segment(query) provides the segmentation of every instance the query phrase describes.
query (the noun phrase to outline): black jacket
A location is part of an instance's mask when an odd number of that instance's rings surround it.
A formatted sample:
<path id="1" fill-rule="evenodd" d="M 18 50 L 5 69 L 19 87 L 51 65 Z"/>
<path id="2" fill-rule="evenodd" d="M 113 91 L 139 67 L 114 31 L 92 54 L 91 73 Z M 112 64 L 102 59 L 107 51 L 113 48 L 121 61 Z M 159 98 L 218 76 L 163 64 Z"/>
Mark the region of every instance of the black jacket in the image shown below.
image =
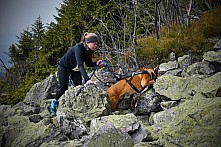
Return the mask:
<path id="1" fill-rule="evenodd" d="M 89 49 L 86 49 L 83 43 L 80 43 L 70 48 L 65 55 L 61 58 L 59 62 L 59 66 L 60 68 L 65 70 L 70 71 L 76 67 L 78 64 L 78 67 L 86 83 L 89 79 L 89 78 L 86 71 L 85 72 L 84 65 L 82 64 L 86 63 L 86 66 L 91 67 L 96 66 L 96 62 L 92 62 L 92 60 L 90 56 L 90 52 Z"/>

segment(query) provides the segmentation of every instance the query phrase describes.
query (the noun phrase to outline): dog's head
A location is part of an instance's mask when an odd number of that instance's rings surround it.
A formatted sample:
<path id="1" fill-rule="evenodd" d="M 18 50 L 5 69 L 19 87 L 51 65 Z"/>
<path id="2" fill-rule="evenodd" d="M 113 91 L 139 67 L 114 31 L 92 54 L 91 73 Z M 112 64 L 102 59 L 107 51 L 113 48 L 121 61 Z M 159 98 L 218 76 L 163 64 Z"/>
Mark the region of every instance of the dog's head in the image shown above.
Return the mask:
<path id="1" fill-rule="evenodd" d="M 158 75 L 159 66 L 154 67 L 156 68 L 145 68 L 141 69 L 144 70 L 148 72 L 151 77 L 152 78 L 150 79 L 155 81 L 157 79 Z"/>
<path id="2" fill-rule="evenodd" d="M 158 66 L 155 68 L 141 68 L 140 71 L 144 73 L 143 74 L 139 75 L 141 79 L 141 82 L 140 80 L 142 87 L 144 87 L 149 86 L 153 84 L 153 82 L 154 84 L 156 80 L 158 75 L 158 71 L 159 67 Z"/>

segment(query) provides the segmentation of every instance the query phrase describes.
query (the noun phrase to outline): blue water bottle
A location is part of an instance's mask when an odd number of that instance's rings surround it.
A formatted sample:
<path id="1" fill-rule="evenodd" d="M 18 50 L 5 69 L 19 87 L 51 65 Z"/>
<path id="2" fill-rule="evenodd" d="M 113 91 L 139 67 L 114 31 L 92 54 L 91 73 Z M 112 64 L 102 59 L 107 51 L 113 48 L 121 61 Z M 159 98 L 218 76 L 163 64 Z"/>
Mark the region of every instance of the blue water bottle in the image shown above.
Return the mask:
<path id="1" fill-rule="evenodd" d="M 56 99 L 52 99 L 50 107 L 50 110 L 51 114 L 55 115 L 58 107 L 58 101 Z"/>

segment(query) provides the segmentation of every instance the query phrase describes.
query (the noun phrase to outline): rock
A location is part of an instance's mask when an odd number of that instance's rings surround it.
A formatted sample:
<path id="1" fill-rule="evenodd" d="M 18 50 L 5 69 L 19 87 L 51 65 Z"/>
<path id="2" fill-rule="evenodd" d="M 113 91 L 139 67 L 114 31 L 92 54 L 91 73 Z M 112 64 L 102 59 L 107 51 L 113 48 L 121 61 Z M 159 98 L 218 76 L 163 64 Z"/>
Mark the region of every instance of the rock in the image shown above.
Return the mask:
<path id="1" fill-rule="evenodd" d="M 134 143 L 131 137 L 125 132 L 119 129 L 116 129 L 113 124 L 107 123 L 99 128 L 94 134 L 84 145 L 84 147 L 107 147 L 111 146 L 122 147 L 133 147 L 134 145 Z"/>
<path id="2" fill-rule="evenodd" d="M 171 76 L 169 75 L 174 76 L 181 76 L 183 70 L 178 68 L 179 69 L 170 70 L 165 72 L 163 75 L 166 75 Z"/>
<path id="3" fill-rule="evenodd" d="M 221 82 L 221 72 L 219 72 L 211 76 L 202 76 L 200 75 L 192 77 L 188 77 L 184 78 L 175 76 L 162 76 L 158 78 L 156 83 L 154 85 L 155 92 L 161 95 L 161 98 L 165 97 L 170 99 L 172 100 L 189 99 L 193 97 L 196 93 L 201 93 L 205 96 L 204 97 L 210 98 L 215 97 L 216 94 L 218 90 L 221 86 L 220 84 Z"/>
<path id="4" fill-rule="evenodd" d="M 51 99 L 52 97 L 52 93 L 55 93 L 57 89 L 59 84 L 55 75 L 51 74 L 50 76 L 41 82 L 39 82 L 33 85 L 32 87 L 26 95 L 25 100 L 24 98 L 24 102 L 30 103 L 34 103 L 40 105 L 42 105 L 43 100 L 47 99 Z"/>
<path id="5" fill-rule="evenodd" d="M 75 139 L 79 139 L 83 136 L 87 134 L 87 132 L 86 128 L 83 124 L 81 120 L 78 118 L 72 117 L 72 119 L 69 115 L 69 117 L 65 115 L 65 113 L 58 111 L 57 114 L 57 118 L 60 130 L 61 130 L 63 134 L 65 134 L 68 138 L 72 140 Z"/>
<path id="6" fill-rule="evenodd" d="M 157 94 L 153 93 L 146 93 L 142 95 L 138 98 L 137 105 L 135 108 L 135 114 L 140 115 L 147 115 L 152 112 L 159 112 L 157 111 L 161 110 L 160 104 L 161 100 L 158 98 Z"/>
<path id="7" fill-rule="evenodd" d="M 204 95 L 206 99 L 207 98 L 212 98 L 216 97 L 217 93 L 219 93 L 219 89 L 221 88 L 221 72 L 219 72 L 211 76 L 205 77 L 207 78 L 201 78 L 203 79 L 199 78 L 201 77 L 194 79 L 196 82 L 196 84 L 194 84 L 193 91 L 196 93 L 200 93 Z M 199 83 L 196 81 L 197 80 L 199 80 Z M 193 81 L 193 79 L 191 80 Z"/>
<path id="8" fill-rule="evenodd" d="M 90 130 L 91 130 L 91 134 L 94 134 L 95 131 L 106 123 L 110 123 L 115 124 L 113 125 L 117 128 L 120 128 L 122 131 L 127 132 L 132 132 L 138 129 L 139 125 L 138 121 L 135 115 L 131 113 L 132 114 L 120 115 L 113 115 L 105 116 L 101 118 L 96 118 L 91 121 Z"/>
<path id="9" fill-rule="evenodd" d="M 189 65 L 193 64 L 192 63 L 190 55 L 185 55 L 183 56 L 178 58 L 178 62 L 179 68 L 184 69 L 186 69 Z"/>
<path id="10" fill-rule="evenodd" d="M 106 92 L 101 88 L 93 84 L 91 84 L 84 87 L 78 96 L 75 96 L 75 93 L 77 93 L 79 89 L 83 87 L 79 86 L 75 87 L 77 88 L 69 87 L 69 88 L 65 93 L 59 100 L 60 102 L 58 110 L 66 115 L 66 117 L 70 117 L 71 118 L 75 117 L 80 118 L 83 122 L 84 123 L 90 122 L 92 120 L 91 119 L 102 116 L 109 115 L 111 112 L 110 104 L 109 103 L 109 99 L 107 96 Z"/>
<path id="11" fill-rule="evenodd" d="M 134 147 L 163 147 L 163 146 L 158 139 L 157 141 L 145 142 L 141 142 L 137 144 L 136 143 Z"/>
<path id="12" fill-rule="evenodd" d="M 160 105 L 163 110 L 172 108 L 173 107 L 178 105 L 179 103 L 179 101 L 164 101 L 166 102 L 161 102 Z"/>
<path id="13" fill-rule="evenodd" d="M 120 100 L 117 105 L 116 109 L 119 110 L 126 110 L 131 109 L 131 102 L 132 100 L 136 100 L 138 96 L 136 95 L 138 94 L 134 94 L 132 95 L 126 95 L 122 98 Z"/>
<path id="14" fill-rule="evenodd" d="M 109 99 L 105 91 L 106 87 L 102 87 L 103 82 L 97 82 L 94 76 L 93 80 L 100 84 L 87 85 L 83 88 L 80 86 L 74 87 L 70 87 L 59 100 L 59 105 L 57 113 L 57 117 L 50 117 L 47 107 L 50 103 L 52 96 L 58 84 L 56 77 L 52 75 L 41 82 L 35 84 L 28 93 L 24 101 L 19 103 L 14 106 L 0 105 L 0 146 L 25 146 L 29 147 L 36 146 L 71 146 L 103 146 L 136 146 L 134 147 L 148 146 L 220 146 L 220 140 L 221 136 L 220 129 L 221 115 L 220 117 L 221 107 L 221 67 L 220 50 L 210 51 L 205 53 L 202 61 L 189 65 L 191 62 L 189 56 L 185 55 L 175 60 L 160 65 L 161 69 L 165 74 L 158 77 L 151 91 L 145 93 L 137 94 L 136 97 L 138 100 L 134 112 L 120 109 L 118 112 L 111 113 Z M 98 71 L 99 78 L 107 82 L 113 76 L 103 68 Z M 125 100 L 118 107 L 128 109 L 130 102 Z M 82 89 L 79 95 L 75 96 L 76 93 L 81 87 Z"/>
<path id="15" fill-rule="evenodd" d="M 136 130 L 138 131 L 136 131 L 131 134 L 131 138 L 132 138 L 135 144 L 142 142 L 147 136 L 147 134 L 143 127 L 139 126 L 141 127 Z"/>
<path id="16" fill-rule="evenodd" d="M 219 71 L 221 71 L 221 50 L 216 50 L 218 51 L 211 51 L 204 53 L 203 58 L 204 60 L 209 62 Z"/>
<path id="17" fill-rule="evenodd" d="M 53 140 L 49 142 L 45 142 L 40 145 L 40 147 L 79 147 L 83 145 L 78 141 L 73 140 L 65 141 Z"/>
<path id="18" fill-rule="evenodd" d="M 135 143 L 141 142 L 143 139 L 147 137 L 147 134 L 144 132 L 142 127 L 138 121 L 135 115 L 133 114 L 128 114 L 124 115 L 111 115 L 96 119 L 93 119 L 91 122 L 90 128 L 91 132 L 90 132 L 92 136 L 102 125 L 109 123 L 113 124 L 116 128 L 121 130 L 124 132 L 129 133 L 132 138 L 133 139 Z"/>
<path id="19" fill-rule="evenodd" d="M 186 71 L 184 75 L 189 76 L 198 75 L 196 74 L 206 75 L 210 75 L 216 73 L 214 72 L 218 72 L 218 68 L 217 70 L 212 63 L 205 61 L 201 61 L 203 62 L 197 62 L 189 66 Z"/>
<path id="20" fill-rule="evenodd" d="M 214 46 L 213 48 L 217 50 L 217 49 L 221 49 L 221 38 Z"/>
<path id="21" fill-rule="evenodd" d="M 159 72 L 165 72 L 171 70 L 179 68 L 178 67 L 178 62 L 176 61 L 168 61 L 170 62 L 160 64 L 159 67 Z"/>
<path id="22" fill-rule="evenodd" d="M 174 52 L 171 52 L 169 55 L 168 60 L 171 61 L 175 61 L 176 60 L 176 56 Z"/>
<path id="23" fill-rule="evenodd" d="M 10 105 L 0 105 L 0 112 L 3 113 L 6 111 L 7 111 L 8 108 L 12 108 L 11 107 Z"/>
<path id="24" fill-rule="evenodd" d="M 156 137 L 160 139 L 162 143 L 166 146 L 219 146 L 221 143 L 220 137 L 221 138 L 220 128 L 221 116 L 220 114 L 221 110 L 221 97 L 216 97 L 212 99 L 204 98 L 190 100 L 186 100 L 176 107 L 154 114 L 153 118 L 154 124 L 150 130 L 152 130 L 151 134 Z"/>
<path id="25" fill-rule="evenodd" d="M 33 115 L 29 116 L 29 118 L 30 122 L 38 123 L 39 122 L 43 119 L 41 115 Z"/>
<path id="26" fill-rule="evenodd" d="M 20 116 L 14 115 L 16 116 L 9 117 L 6 119 L 4 120 L 8 122 L 7 123 L 3 128 L 1 125 L 1 129 L 0 136 L 3 136 L 0 141 L 2 146 L 25 146 L 29 147 L 34 146 L 39 146 L 44 142 L 50 141 L 52 140 L 61 138 L 63 136 L 59 131 L 59 129 L 54 127 L 55 126 L 51 124 L 47 125 L 44 125 L 43 121 L 37 122 L 39 123 L 34 123 L 29 121 L 29 117 L 25 116 Z"/>
<path id="27" fill-rule="evenodd" d="M 40 105 L 37 104 L 32 102 L 30 103 L 22 102 L 17 103 L 15 106 L 12 107 L 17 109 L 20 110 L 20 115 L 29 116 L 29 115 L 38 114 L 40 113 L 41 109 Z"/>
<path id="28" fill-rule="evenodd" d="M 211 51 L 204 53 L 203 58 L 205 61 L 212 62 L 216 62 L 221 63 L 221 50 L 217 50 L 219 51 Z"/>

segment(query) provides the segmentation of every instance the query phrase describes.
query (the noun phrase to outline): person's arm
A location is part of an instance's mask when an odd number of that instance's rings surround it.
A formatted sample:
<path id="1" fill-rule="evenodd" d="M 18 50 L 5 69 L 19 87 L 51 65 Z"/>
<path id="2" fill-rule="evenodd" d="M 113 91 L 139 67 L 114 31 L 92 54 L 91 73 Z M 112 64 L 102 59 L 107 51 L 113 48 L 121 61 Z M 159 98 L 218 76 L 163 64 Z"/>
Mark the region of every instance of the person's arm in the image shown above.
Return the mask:
<path id="1" fill-rule="evenodd" d="M 83 56 L 84 55 L 82 50 L 79 45 L 75 50 L 75 55 L 76 61 L 78 65 L 80 72 L 83 77 L 85 81 L 85 84 L 89 79 L 89 78 L 83 64 L 84 63 Z"/>
<path id="2" fill-rule="evenodd" d="M 81 65 L 83 64 L 79 65 L 79 69 L 80 71 L 82 76 L 83 76 L 85 83 L 89 80 L 89 78 L 86 71 L 85 70 L 83 65 Z"/>
<path id="3" fill-rule="evenodd" d="M 92 60 L 89 54 L 86 56 L 86 61 L 85 62 L 87 67 L 93 67 L 97 65 L 96 62 L 92 62 Z"/>

